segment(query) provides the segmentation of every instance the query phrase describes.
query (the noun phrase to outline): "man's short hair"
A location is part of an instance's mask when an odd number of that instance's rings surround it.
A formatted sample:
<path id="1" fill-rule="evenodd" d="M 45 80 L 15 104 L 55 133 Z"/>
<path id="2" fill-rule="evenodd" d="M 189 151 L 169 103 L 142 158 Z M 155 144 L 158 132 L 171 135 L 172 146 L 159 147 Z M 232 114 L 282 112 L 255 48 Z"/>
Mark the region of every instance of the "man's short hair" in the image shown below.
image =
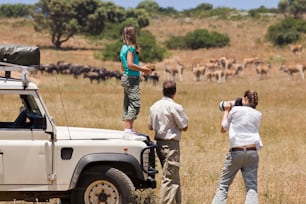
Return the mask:
<path id="1" fill-rule="evenodd" d="M 167 97 L 173 97 L 175 95 L 176 91 L 176 83 L 172 80 L 165 80 L 163 84 L 163 95 Z"/>

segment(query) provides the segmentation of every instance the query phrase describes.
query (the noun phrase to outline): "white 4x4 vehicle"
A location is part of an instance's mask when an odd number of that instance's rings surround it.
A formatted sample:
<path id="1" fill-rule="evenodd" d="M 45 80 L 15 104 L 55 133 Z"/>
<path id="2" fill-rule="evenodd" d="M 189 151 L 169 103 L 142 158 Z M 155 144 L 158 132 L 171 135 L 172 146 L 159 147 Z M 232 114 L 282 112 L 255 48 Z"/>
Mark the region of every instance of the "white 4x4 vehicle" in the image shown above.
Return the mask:
<path id="1" fill-rule="evenodd" d="M 121 204 L 134 203 L 135 189 L 156 188 L 155 173 L 155 144 L 146 136 L 142 136 L 137 140 L 123 140 L 123 132 L 114 130 L 68 127 L 60 127 L 56 126 L 45 105 L 39 93 L 37 85 L 28 81 L 27 74 L 34 67 L 14 64 L 6 58 L 1 57 L 1 52 L 6 53 L 10 56 L 19 49 L 24 50 L 21 46 L 4 52 L 0 45 L 0 69 L 5 73 L 5 77 L 0 77 L 0 184 L 0 201 L 24 200 L 29 201 L 44 201 L 54 198 L 61 198 L 61 203 L 84 204 L 96 204 L 100 203 Z M 23 79 L 13 79 L 10 75 L 12 71 L 21 71 Z M 26 47 L 27 58 L 34 53 Z"/>

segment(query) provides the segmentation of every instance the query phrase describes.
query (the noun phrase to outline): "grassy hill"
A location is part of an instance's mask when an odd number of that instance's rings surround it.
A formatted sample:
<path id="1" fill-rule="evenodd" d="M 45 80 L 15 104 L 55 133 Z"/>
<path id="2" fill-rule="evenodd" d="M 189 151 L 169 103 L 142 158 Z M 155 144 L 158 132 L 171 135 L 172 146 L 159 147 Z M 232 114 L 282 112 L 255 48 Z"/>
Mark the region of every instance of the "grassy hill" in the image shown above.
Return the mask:
<path id="1" fill-rule="evenodd" d="M 156 36 L 157 41 L 161 43 L 168 39 L 171 35 L 184 35 L 188 32 L 201 28 L 226 34 L 230 37 L 231 45 L 224 48 L 200 49 L 195 51 L 187 50 L 182 50 L 170 51 L 171 55 L 168 60 L 179 57 L 186 67 L 191 67 L 191 63 L 204 63 L 211 58 L 218 58 L 222 56 L 235 57 L 239 63 L 245 58 L 257 56 L 267 61 L 274 63 L 289 62 L 287 63 L 295 62 L 288 47 L 281 48 L 272 46 L 264 37 L 268 27 L 282 18 L 279 16 L 274 16 L 270 17 L 264 17 L 255 19 L 243 18 L 240 20 L 219 20 L 213 17 L 201 19 L 181 18 L 174 19 L 170 18 L 156 18 L 151 21 L 151 25 L 147 29 Z M 31 45 L 38 45 L 41 49 L 41 60 L 42 64 L 54 63 L 60 60 L 78 64 L 86 64 L 94 66 L 107 65 L 112 69 L 113 67 L 111 62 L 102 61 L 95 59 L 93 53 L 97 50 L 102 48 L 105 43 L 103 40 L 98 42 L 91 42 L 79 36 L 73 38 L 63 45 L 64 50 L 54 50 L 49 33 L 39 33 L 35 32 L 29 20 L 25 19 L 0 19 L 0 33 L 2 43 L 11 43 Z M 164 70 L 161 62 L 161 70 Z"/>
<path id="2" fill-rule="evenodd" d="M 214 18 L 196 19 L 183 18 L 179 19 L 163 18 L 155 18 L 147 29 L 154 34 L 159 42 L 164 42 L 170 35 L 182 35 L 195 29 L 203 28 L 229 34 L 231 41 L 231 45 L 224 48 L 192 50 L 179 50 L 171 51 L 170 57 L 163 62 L 157 63 L 157 70 L 163 81 L 164 77 L 163 70 L 165 61 L 173 63 L 177 57 L 185 66 L 183 81 L 177 81 L 178 91 L 175 100 L 183 105 L 190 119 L 189 132 L 183 133 L 181 159 L 181 178 L 184 204 L 197 204 L 210 203 L 214 195 L 226 152 L 229 146 L 227 134 L 220 134 L 220 122 L 222 115 L 218 108 L 219 101 L 234 99 L 242 94 L 247 89 L 256 89 L 259 94 L 259 102 L 258 109 L 264 114 L 260 132 L 264 143 L 264 148 L 260 151 L 259 186 L 259 193 L 260 203 L 278 204 L 282 203 L 301 204 L 305 201 L 306 165 L 305 159 L 306 151 L 305 123 L 306 107 L 306 82 L 296 75 L 290 81 L 285 73 L 278 71 L 281 63 L 291 64 L 304 61 L 305 53 L 299 58 L 294 58 L 288 47 L 280 48 L 274 47 L 263 39 L 269 25 L 274 24 L 280 17 L 265 17 L 260 19 L 220 20 Z M 76 79 L 68 75 L 51 75 L 44 73 L 32 77 L 38 82 L 45 102 L 58 125 L 66 125 L 118 129 L 122 129 L 123 125 L 121 120 L 122 96 L 122 88 L 114 79 L 98 84 L 82 78 Z M 103 46 L 104 42 L 89 42 L 80 36 L 75 37 L 65 44 L 63 50 L 54 50 L 51 45 L 49 34 L 35 33 L 28 20 L 20 19 L 0 19 L 0 29 L 1 43 L 11 43 L 31 45 L 38 45 L 41 49 L 41 64 L 55 63 L 61 60 L 72 63 L 96 66 L 103 66 L 111 70 L 119 70 L 120 66 L 117 62 L 99 61 L 93 57 L 93 53 Z M 253 67 L 247 67 L 240 78 L 232 78 L 222 83 L 211 82 L 204 80 L 195 83 L 191 70 L 191 65 L 197 63 L 206 63 L 211 58 L 218 58 L 223 56 L 234 57 L 240 62 L 247 57 L 257 56 L 272 64 L 272 69 L 268 74 L 267 78 L 260 80 Z M 149 83 L 141 83 L 141 91 L 142 108 L 138 119 L 135 123 L 137 131 L 153 136 L 146 124 L 149 108 L 152 104 L 161 97 L 161 82 L 156 87 Z M 245 192 L 241 175 L 239 174 L 230 189 L 228 204 L 244 203 Z M 160 182 L 160 175 L 157 176 L 158 182 Z M 157 197 L 159 188 L 155 190 Z"/>

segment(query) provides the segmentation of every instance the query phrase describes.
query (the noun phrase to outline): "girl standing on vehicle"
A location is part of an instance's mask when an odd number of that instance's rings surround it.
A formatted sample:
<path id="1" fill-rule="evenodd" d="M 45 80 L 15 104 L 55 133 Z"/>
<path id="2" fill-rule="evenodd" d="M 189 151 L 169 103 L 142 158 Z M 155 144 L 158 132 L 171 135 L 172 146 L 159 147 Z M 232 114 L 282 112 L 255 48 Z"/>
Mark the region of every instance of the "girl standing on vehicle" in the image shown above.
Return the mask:
<path id="1" fill-rule="evenodd" d="M 136 39 L 136 28 L 133 26 L 125 26 L 122 33 L 123 44 L 121 48 L 120 54 L 120 58 L 122 65 L 124 73 L 121 79 L 121 83 L 124 88 L 124 98 L 123 103 L 124 111 L 122 117 L 123 122 L 124 120 L 124 133 L 132 135 L 137 135 L 137 134 L 133 127 L 133 123 L 137 116 L 140 110 L 140 89 L 139 85 L 140 81 L 140 72 L 144 72 L 144 74 L 151 74 L 151 69 L 145 66 L 139 66 L 139 60 L 138 56 L 140 52 L 140 48 L 138 46 Z"/>

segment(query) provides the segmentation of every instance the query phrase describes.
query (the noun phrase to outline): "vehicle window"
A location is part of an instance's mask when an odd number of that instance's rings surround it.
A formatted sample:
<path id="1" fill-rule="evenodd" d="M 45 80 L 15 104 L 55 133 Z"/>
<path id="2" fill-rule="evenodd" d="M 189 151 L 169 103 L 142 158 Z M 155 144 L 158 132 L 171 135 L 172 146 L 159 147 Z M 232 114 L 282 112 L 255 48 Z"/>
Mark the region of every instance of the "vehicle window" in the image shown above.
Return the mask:
<path id="1" fill-rule="evenodd" d="M 17 117 L 20 113 L 24 107 L 19 95 L 5 94 L 1 94 L 0 97 L 0 121 L 1 123 L 6 122 L 14 122 Z"/>
<path id="2" fill-rule="evenodd" d="M 31 95 L 27 95 L 5 94 L 1 94 L 0 97 L 0 128 L 35 128 L 37 127 L 34 123 L 35 118 L 42 118 L 42 115 L 37 105 L 33 96 Z"/>

